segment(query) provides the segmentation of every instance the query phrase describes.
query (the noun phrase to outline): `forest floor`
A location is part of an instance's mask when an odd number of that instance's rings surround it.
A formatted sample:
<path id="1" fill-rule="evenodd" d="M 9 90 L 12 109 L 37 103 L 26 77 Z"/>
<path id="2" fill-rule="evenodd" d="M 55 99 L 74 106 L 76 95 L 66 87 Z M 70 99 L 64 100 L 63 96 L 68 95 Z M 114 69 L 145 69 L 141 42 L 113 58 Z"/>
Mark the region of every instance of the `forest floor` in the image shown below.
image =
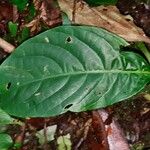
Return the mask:
<path id="1" fill-rule="evenodd" d="M 64 114 L 57 117 L 49 118 L 35 118 L 21 119 L 25 124 L 24 126 L 12 125 L 7 126 L 7 133 L 11 136 L 15 143 L 19 143 L 22 145 L 20 150 L 53 150 L 58 149 L 63 150 L 69 150 L 69 146 L 74 150 L 105 150 L 109 149 L 109 144 L 107 140 L 107 136 L 111 135 L 114 129 L 110 126 L 115 119 L 119 132 L 116 132 L 116 134 L 123 134 L 123 136 L 131 148 L 134 150 L 150 149 L 150 102 L 144 96 L 145 92 L 149 90 L 149 87 L 146 87 L 142 94 L 104 109 L 108 116 L 108 117 L 104 122 L 101 112 L 102 110 L 97 110 L 79 113 L 73 113 L 69 112 Z M 59 7 L 55 5 L 53 5 L 53 1 L 49 1 L 45 8 L 47 11 L 40 10 L 44 12 L 42 13 L 49 12 L 44 15 L 47 19 L 42 18 L 38 18 L 38 9 L 40 9 L 42 4 L 38 3 L 37 2 L 36 9 L 32 8 L 32 3 L 22 12 L 16 11 L 15 7 L 6 0 L 0 0 L 0 36 L 10 43 L 16 47 L 22 43 L 22 42 L 31 37 L 37 35 L 37 34 L 46 30 L 62 24 L 62 22 Z M 122 1 L 117 4 L 122 14 L 129 14 L 133 17 L 136 24 L 144 29 L 145 32 L 149 37 L 150 33 L 150 19 L 145 19 L 147 15 L 150 15 L 150 9 L 144 9 L 143 4 L 136 4 L 136 10 L 133 6 L 133 4 L 129 3 L 125 0 L 126 4 Z M 8 22 L 11 21 L 17 23 L 18 29 L 16 36 L 11 36 L 8 27 Z M 1 48 L 0 53 L 0 64 L 11 54 L 6 53 Z M 27 31 L 24 36 L 22 32 L 25 26 L 29 28 L 29 35 Z M 43 130 L 44 134 L 42 137 L 40 134 L 39 130 Z M 118 140 L 122 141 L 121 136 Z M 142 17 L 144 21 L 140 22 Z M 41 142 L 39 142 L 39 135 L 40 137 Z M 64 148 L 60 148 L 62 147 L 67 146 Z"/>

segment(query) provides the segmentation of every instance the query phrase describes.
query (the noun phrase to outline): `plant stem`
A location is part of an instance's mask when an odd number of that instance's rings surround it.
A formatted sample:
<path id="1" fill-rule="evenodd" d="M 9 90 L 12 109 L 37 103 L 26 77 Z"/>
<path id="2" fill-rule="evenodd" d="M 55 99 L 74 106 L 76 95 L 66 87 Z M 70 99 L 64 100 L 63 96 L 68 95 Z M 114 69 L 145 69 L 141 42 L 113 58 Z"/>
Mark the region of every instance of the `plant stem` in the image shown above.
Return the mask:
<path id="1" fill-rule="evenodd" d="M 43 146 L 45 146 L 43 148 L 44 150 L 48 150 L 48 146 L 47 143 L 48 145 L 47 132 L 47 126 L 46 119 L 44 119 L 44 134 L 45 142 Z"/>
<path id="2" fill-rule="evenodd" d="M 150 64 L 150 53 L 143 42 L 139 42 L 141 43 L 138 43 L 136 47 L 140 50 L 141 50 L 143 54 L 144 54 Z"/>
<path id="3" fill-rule="evenodd" d="M 21 125 L 21 133 L 17 136 L 15 140 L 15 144 L 18 145 L 19 144 L 20 145 L 19 150 L 21 150 L 21 146 L 22 146 L 24 141 L 26 129 L 27 125 L 25 121 L 25 123 L 22 127 Z"/>
<path id="4" fill-rule="evenodd" d="M 150 64 L 150 53 L 146 47 L 143 47 L 142 51 L 145 56 L 147 59 Z"/>

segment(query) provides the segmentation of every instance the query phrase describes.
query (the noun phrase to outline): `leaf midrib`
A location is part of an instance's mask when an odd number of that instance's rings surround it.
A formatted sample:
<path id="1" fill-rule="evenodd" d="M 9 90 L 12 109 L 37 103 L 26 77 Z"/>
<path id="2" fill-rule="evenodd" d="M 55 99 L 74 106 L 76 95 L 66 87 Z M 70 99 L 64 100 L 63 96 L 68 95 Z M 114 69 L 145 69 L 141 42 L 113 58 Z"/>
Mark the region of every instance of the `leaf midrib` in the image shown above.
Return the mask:
<path id="1" fill-rule="evenodd" d="M 83 72 L 85 71 L 80 72 L 82 71 L 78 72 L 66 73 L 61 74 L 61 73 L 57 75 L 50 76 L 44 77 L 46 78 L 36 79 L 34 80 L 33 78 L 33 81 L 26 82 L 26 83 L 19 86 L 23 86 L 27 84 L 36 82 L 48 79 L 56 78 L 60 77 L 71 76 L 81 75 L 92 74 L 100 74 L 107 73 L 112 74 L 110 73 L 115 74 L 116 72 L 116 74 L 120 73 L 125 74 L 139 74 L 144 75 L 142 74 L 149 75 L 150 75 L 150 72 L 148 71 L 129 71 L 115 70 L 94 70 L 96 71 L 92 70 L 94 71 L 87 71 Z"/>

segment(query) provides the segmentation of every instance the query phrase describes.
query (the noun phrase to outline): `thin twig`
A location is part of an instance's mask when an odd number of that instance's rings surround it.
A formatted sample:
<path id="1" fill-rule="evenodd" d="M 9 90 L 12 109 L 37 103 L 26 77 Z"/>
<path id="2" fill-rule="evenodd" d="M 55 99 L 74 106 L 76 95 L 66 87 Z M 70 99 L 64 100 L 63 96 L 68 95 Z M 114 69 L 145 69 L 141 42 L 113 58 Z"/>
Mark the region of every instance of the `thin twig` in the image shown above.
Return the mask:
<path id="1" fill-rule="evenodd" d="M 16 22 L 17 21 L 19 16 L 17 6 L 15 5 L 13 5 L 13 22 Z"/>
<path id="2" fill-rule="evenodd" d="M 145 44 L 146 43 L 140 42 L 138 43 L 137 44 L 137 48 L 144 54 L 150 64 L 150 53 Z"/>
<path id="3" fill-rule="evenodd" d="M 44 147 L 43 146 L 44 150 L 48 150 L 48 146 L 47 143 L 48 145 L 47 132 L 47 125 L 46 120 L 45 118 L 44 125 L 44 136 L 45 140 Z"/>
<path id="4" fill-rule="evenodd" d="M 0 39 L 0 47 L 3 48 L 4 51 L 8 53 L 12 53 L 14 51 L 15 47 L 11 44 L 1 38 Z"/>
<path id="5" fill-rule="evenodd" d="M 74 24 L 75 20 L 76 12 L 76 7 L 78 0 L 74 0 L 73 6 L 72 17 L 72 21 Z"/>
<path id="6" fill-rule="evenodd" d="M 92 121 L 92 119 L 88 119 L 84 126 L 85 130 L 84 128 L 84 135 L 83 136 L 77 144 L 75 148 L 75 150 L 78 150 L 81 145 L 84 141 L 85 140 L 86 140 L 88 134 Z"/>
<path id="7" fill-rule="evenodd" d="M 25 136 L 26 126 L 27 128 L 27 123 L 25 122 L 26 123 L 22 126 L 21 127 L 21 134 L 16 137 L 15 142 L 16 143 L 22 145 L 23 145 L 24 140 Z M 21 150 L 21 148 L 19 149 Z"/>

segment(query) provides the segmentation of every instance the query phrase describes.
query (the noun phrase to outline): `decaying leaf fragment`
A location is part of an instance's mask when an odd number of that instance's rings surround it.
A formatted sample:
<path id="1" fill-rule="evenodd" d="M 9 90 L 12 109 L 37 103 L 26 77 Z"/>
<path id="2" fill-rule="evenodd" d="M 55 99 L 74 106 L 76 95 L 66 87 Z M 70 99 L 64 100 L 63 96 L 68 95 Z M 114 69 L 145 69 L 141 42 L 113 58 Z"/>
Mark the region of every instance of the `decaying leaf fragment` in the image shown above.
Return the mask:
<path id="1" fill-rule="evenodd" d="M 46 25 L 47 26 L 51 28 L 52 27 L 54 27 L 60 24 L 61 24 L 61 18 L 60 11 L 57 6 L 57 5 L 52 4 L 54 3 L 54 0 L 46 1 L 48 0 L 42 0 L 44 1 L 39 0 L 35 0 L 33 1 L 34 5 L 35 8 L 38 13 L 32 21 L 25 25 L 25 26 L 30 28 L 31 34 L 34 35 L 34 34 L 39 32 L 40 31 L 42 26 L 41 27 L 41 23 Z"/>
<path id="2" fill-rule="evenodd" d="M 116 119 L 117 118 L 113 118 L 111 123 L 109 125 L 105 125 L 105 129 L 108 133 L 107 137 L 108 141 L 109 147 L 110 150 L 120 150 L 118 149 L 125 150 L 129 150 L 129 146 L 125 138 L 125 136 Z M 105 121 L 107 120 L 109 115 L 108 114 L 104 109 L 99 109 L 98 112 L 102 118 L 103 122 L 107 122 Z"/>
<path id="3" fill-rule="evenodd" d="M 74 6 L 74 0 L 58 0 L 59 5 L 62 11 L 66 13 L 71 21 L 73 17 L 74 19 L 74 23 L 77 24 L 91 25 L 104 28 L 111 32 L 112 32 L 122 37 L 128 41 L 143 41 L 147 43 L 150 43 L 150 38 L 147 37 L 142 30 L 143 29 L 138 28 L 133 22 L 132 18 L 129 16 L 125 16 L 121 15 L 118 9 L 114 6 L 108 6 L 106 7 L 102 6 L 94 7 L 90 8 L 86 3 L 80 0 L 81 1 L 77 1 L 76 6 Z"/>

